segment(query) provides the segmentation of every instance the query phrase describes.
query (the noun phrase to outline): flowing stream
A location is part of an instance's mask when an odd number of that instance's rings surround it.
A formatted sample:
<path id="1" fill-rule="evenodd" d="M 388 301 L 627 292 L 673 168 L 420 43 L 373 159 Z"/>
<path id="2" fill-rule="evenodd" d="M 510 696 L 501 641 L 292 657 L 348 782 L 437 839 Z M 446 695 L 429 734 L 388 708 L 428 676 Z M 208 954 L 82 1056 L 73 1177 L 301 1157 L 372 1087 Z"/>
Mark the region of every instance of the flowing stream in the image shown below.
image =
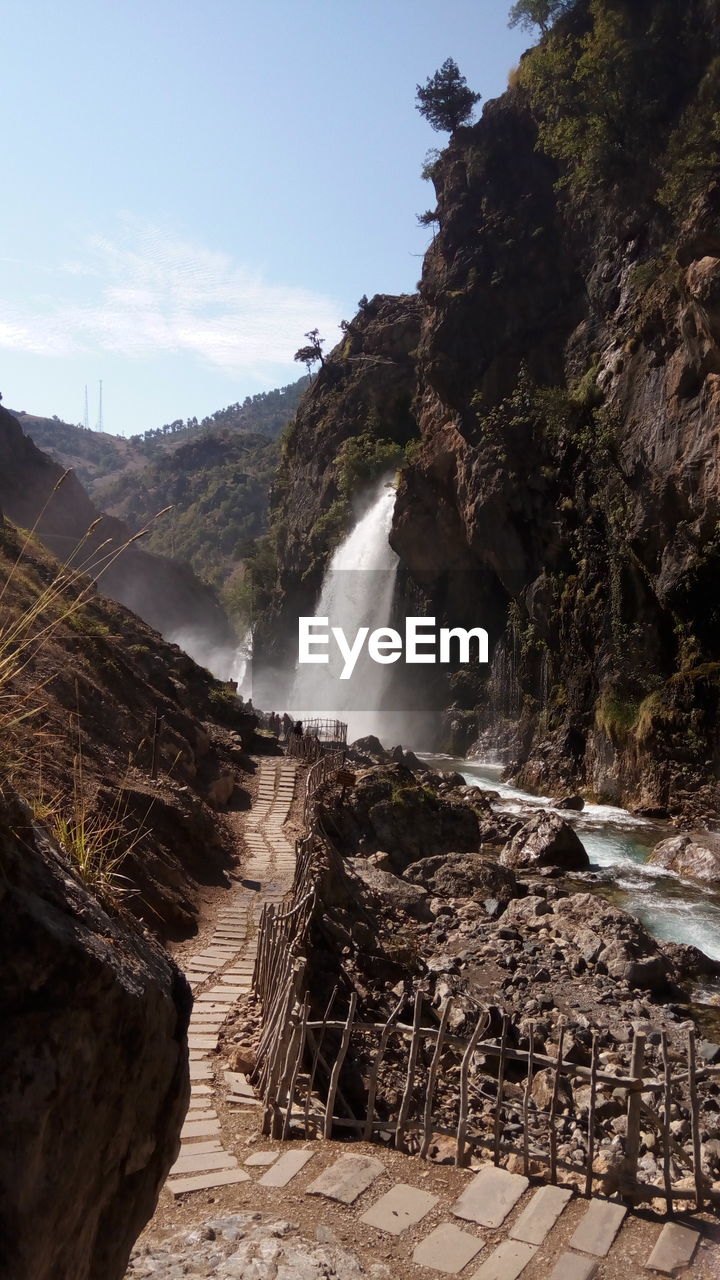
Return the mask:
<path id="1" fill-rule="evenodd" d="M 379 486 L 371 504 L 336 550 L 326 572 L 315 616 L 328 618 L 330 627 L 341 627 L 350 643 L 362 626 L 373 630 L 387 626 L 391 613 L 398 559 L 389 542 L 395 499 L 395 488 L 386 479 Z M 348 722 L 348 741 L 372 732 L 383 733 L 382 707 L 390 676 L 391 667 L 373 662 L 365 656 L 360 659 L 350 679 L 341 681 L 342 660 L 336 647 L 331 644 L 329 665 L 304 665 L 297 668 L 289 700 L 293 716 L 301 720 L 316 716 L 336 718 Z"/>
<path id="2" fill-rule="evenodd" d="M 695 945 L 711 958 L 720 960 L 720 893 L 647 864 L 647 860 L 655 843 L 676 833 L 673 827 L 638 817 L 621 808 L 587 803 L 580 813 L 563 812 L 562 816 L 574 826 L 589 855 L 592 870 L 587 879 L 587 889 L 598 893 L 639 918 L 651 934 L 660 939 Z M 439 768 L 459 770 L 469 784 L 476 784 L 497 790 L 504 806 L 512 812 L 519 812 L 529 806 L 552 807 L 552 798 L 528 794 L 500 780 L 503 765 L 441 756 L 424 756 Z M 584 876 L 572 877 L 582 883 Z"/>

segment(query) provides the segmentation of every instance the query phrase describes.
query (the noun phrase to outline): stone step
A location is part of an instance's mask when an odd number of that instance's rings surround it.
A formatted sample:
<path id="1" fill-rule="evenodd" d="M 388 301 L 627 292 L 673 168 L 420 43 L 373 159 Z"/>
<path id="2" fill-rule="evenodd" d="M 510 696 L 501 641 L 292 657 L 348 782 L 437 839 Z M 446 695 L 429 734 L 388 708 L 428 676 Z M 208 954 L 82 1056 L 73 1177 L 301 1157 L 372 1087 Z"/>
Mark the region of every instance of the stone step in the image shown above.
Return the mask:
<path id="1" fill-rule="evenodd" d="M 186 1123 L 197 1123 L 204 1121 L 217 1120 L 217 1114 L 215 1110 L 211 1109 L 203 1109 L 199 1102 L 196 1107 L 191 1106 L 187 1114 Z"/>
<path id="2" fill-rule="evenodd" d="M 218 1043 L 218 1037 L 210 1035 L 196 1034 L 191 1032 L 188 1037 L 188 1044 L 191 1049 L 202 1050 L 216 1050 Z"/>
<path id="3" fill-rule="evenodd" d="M 319 1195 L 346 1204 L 351 1204 L 371 1186 L 373 1182 L 385 1172 L 385 1167 L 381 1161 L 372 1157 L 346 1155 L 341 1157 L 321 1173 L 317 1179 L 306 1188 L 306 1194 Z"/>
<path id="4" fill-rule="evenodd" d="M 571 1248 L 598 1257 L 607 1256 L 628 1210 L 618 1203 L 592 1198 L 584 1215 L 569 1242 Z"/>
<path id="5" fill-rule="evenodd" d="M 197 1081 L 204 1081 L 212 1078 L 212 1073 L 210 1065 L 206 1062 L 202 1061 L 190 1061 L 189 1066 L 189 1075 L 191 1083 Z"/>
<path id="6" fill-rule="evenodd" d="M 183 1156 L 198 1154 L 198 1155 L 216 1153 L 221 1153 L 223 1150 L 220 1140 L 216 1140 L 182 1141 L 180 1155 Z"/>
<path id="7" fill-rule="evenodd" d="M 675 1271 L 690 1264 L 700 1237 L 699 1232 L 674 1223 L 665 1223 L 655 1246 L 645 1264 L 644 1268 L 672 1276 Z M 720 1274 L 720 1266 L 717 1273 Z"/>
<path id="8" fill-rule="evenodd" d="M 181 1141 L 193 1138 L 207 1138 L 220 1133 L 220 1124 L 216 1117 L 211 1119 L 186 1121 L 181 1132 Z"/>
<path id="9" fill-rule="evenodd" d="M 253 1154 L 244 1160 L 246 1166 L 258 1167 L 267 1166 L 274 1164 L 280 1154 L 279 1150 L 272 1150 L 270 1151 L 260 1151 Z"/>
<path id="10" fill-rule="evenodd" d="M 413 1252 L 412 1259 L 416 1264 L 447 1274 L 454 1275 L 463 1270 L 484 1246 L 485 1241 L 482 1237 L 469 1234 L 451 1223 L 444 1223 L 439 1226 L 417 1245 Z"/>
<path id="11" fill-rule="evenodd" d="M 547 1280 L 591 1280 L 596 1275 L 598 1264 L 596 1260 L 568 1252 L 565 1252 L 559 1259 Z"/>
<path id="12" fill-rule="evenodd" d="M 259 1179 L 258 1185 L 273 1187 L 284 1187 L 292 1180 L 313 1157 L 316 1152 L 301 1149 L 287 1152 L 280 1156 L 279 1160 Z"/>
<path id="13" fill-rule="evenodd" d="M 392 1235 L 399 1235 L 405 1230 L 421 1221 L 438 1201 L 438 1197 L 408 1184 L 400 1183 L 394 1186 L 362 1215 L 360 1221 Z"/>
<path id="14" fill-rule="evenodd" d="M 572 1190 L 551 1185 L 547 1185 L 540 1188 L 509 1231 L 509 1238 L 531 1244 L 538 1245 L 542 1243 L 572 1197 Z"/>
<path id="15" fill-rule="evenodd" d="M 517 1280 L 536 1254 L 539 1248 L 535 1245 L 515 1240 L 505 1240 L 500 1244 L 470 1280 Z"/>
<path id="16" fill-rule="evenodd" d="M 453 1207 L 452 1212 L 456 1216 L 489 1228 L 497 1228 L 501 1226 L 512 1209 L 528 1188 L 529 1182 L 527 1178 L 493 1166 L 486 1166 L 478 1172 Z"/>
<path id="17" fill-rule="evenodd" d="M 195 1155 L 181 1153 L 170 1172 L 171 1176 L 182 1174 L 192 1174 L 223 1169 L 235 1168 L 238 1162 L 236 1157 L 221 1150 L 216 1153 L 203 1153 Z"/>
<path id="18" fill-rule="evenodd" d="M 228 1169 L 223 1171 L 219 1171 L 172 1180 L 166 1183 L 168 1190 L 175 1196 L 198 1190 L 208 1190 L 223 1186 L 241 1183 L 249 1180 L 249 1175 L 242 1169 Z"/>

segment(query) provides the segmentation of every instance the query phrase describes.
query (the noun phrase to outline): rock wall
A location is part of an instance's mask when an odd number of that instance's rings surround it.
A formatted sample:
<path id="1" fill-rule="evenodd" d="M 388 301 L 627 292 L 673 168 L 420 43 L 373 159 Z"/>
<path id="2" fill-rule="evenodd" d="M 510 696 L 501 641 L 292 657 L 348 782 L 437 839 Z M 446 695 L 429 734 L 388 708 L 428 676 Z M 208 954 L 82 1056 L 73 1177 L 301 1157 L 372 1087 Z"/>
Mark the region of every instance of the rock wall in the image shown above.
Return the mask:
<path id="1" fill-rule="evenodd" d="M 11 797 L 0 802 L 0 964 L 4 975 L 0 995 L 0 1230 L 0 1277 L 4 1280 L 122 1280 L 134 1240 L 152 1215 L 162 1183 L 179 1149 L 179 1133 L 189 1099 L 186 1034 L 192 997 L 185 980 L 159 945 L 129 919 L 109 913 L 76 878 L 55 845 L 30 820 L 28 812 Z"/>

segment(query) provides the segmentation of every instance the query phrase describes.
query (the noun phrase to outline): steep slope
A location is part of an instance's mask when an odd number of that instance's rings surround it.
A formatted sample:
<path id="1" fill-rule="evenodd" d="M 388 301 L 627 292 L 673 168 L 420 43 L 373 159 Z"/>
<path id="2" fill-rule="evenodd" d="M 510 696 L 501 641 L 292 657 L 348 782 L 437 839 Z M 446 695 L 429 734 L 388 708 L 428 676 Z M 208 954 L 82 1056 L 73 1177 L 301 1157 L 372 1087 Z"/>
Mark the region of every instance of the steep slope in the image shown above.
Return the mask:
<path id="1" fill-rule="evenodd" d="M 185 566 L 151 554 L 135 543 L 109 565 L 107 559 L 130 539 L 131 531 L 117 519 L 101 516 L 72 472 L 58 488 L 62 470 L 25 435 L 16 419 L 0 406 L 0 508 L 16 523 L 27 528 L 36 527 L 37 534 L 61 560 L 81 557 L 88 570 L 97 573 L 103 564 L 108 564 L 102 575 L 102 591 L 135 611 L 165 636 L 183 636 L 188 644 L 195 638 L 196 651 L 233 654 L 235 636 L 213 592 Z"/>

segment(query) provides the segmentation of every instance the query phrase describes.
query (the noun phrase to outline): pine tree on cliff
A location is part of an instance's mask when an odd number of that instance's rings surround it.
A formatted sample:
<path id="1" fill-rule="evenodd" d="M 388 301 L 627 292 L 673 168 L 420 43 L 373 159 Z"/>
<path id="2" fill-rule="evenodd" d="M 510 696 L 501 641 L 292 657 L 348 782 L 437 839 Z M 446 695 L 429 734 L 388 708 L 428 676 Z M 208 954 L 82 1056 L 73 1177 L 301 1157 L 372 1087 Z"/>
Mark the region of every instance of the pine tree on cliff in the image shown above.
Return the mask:
<path id="1" fill-rule="evenodd" d="M 543 37 L 547 34 L 551 26 L 558 17 L 569 9 L 574 0 L 519 0 L 512 6 L 508 25 L 512 28 L 519 26 L 524 30 L 528 30 L 538 26 Z"/>
<path id="2" fill-rule="evenodd" d="M 453 132 L 462 124 L 469 122 L 474 107 L 482 96 L 472 91 L 453 59 L 448 58 L 434 76 L 430 77 L 424 86 L 417 85 L 416 107 L 420 114 L 426 118 L 435 130 Z"/>

